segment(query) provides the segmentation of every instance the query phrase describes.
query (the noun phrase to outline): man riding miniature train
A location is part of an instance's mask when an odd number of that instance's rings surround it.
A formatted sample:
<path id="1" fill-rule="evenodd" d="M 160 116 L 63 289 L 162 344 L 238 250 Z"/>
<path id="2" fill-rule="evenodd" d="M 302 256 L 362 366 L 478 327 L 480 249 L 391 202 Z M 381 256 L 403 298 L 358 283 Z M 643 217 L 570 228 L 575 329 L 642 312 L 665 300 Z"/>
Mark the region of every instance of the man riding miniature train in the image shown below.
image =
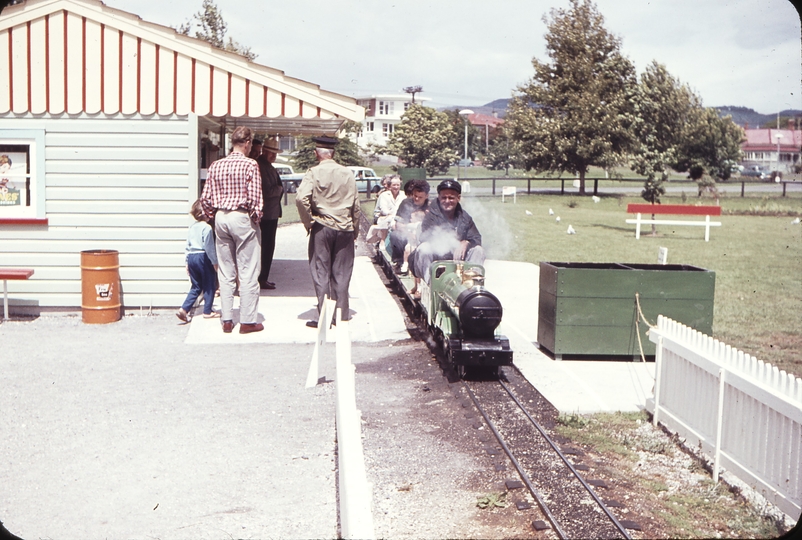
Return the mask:
<path id="1" fill-rule="evenodd" d="M 483 265 L 485 258 L 485 252 L 481 244 L 482 238 L 472 218 L 460 205 L 461 193 L 461 186 L 459 182 L 449 179 L 441 182 L 437 188 L 438 196 L 431 204 L 421 226 L 421 243 L 410 257 L 410 265 L 415 276 L 424 279 L 425 283 L 430 283 L 429 268 L 434 260 L 462 260 Z"/>

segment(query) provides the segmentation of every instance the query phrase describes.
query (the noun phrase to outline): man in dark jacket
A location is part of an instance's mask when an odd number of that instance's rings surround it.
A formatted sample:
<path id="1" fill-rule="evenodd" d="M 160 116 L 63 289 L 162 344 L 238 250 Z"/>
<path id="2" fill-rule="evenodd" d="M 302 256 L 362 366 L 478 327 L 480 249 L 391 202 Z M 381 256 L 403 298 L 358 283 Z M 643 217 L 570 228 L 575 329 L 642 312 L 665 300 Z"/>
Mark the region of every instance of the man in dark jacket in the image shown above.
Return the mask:
<path id="1" fill-rule="evenodd" d="M 282 182 L 278 173 L 272 164 L 276 161 L 277 154 L 281 151 L 276 140 L 271 137 L 264 141 L 260 154 L 256 159 L 261 174 L 264 205 L 263 210 L 263 215 L 260 225 L 262 236 L 261 267 L 259 281 L 261 289 L 276 289 L 275 283 L 268 280 L 274 255 L 277 227 L 279 219 L 282 215 L 281 198 L 284 191 Z"/>
<path id="2" fill-rule="evenodd" d="M 429 268 L 434 260 L 463 260 L 480 264 L 484 263 L 485 253 L 481 244 L 481 236 L 471 216 L 460 206 L 461 186 L 456 180 L 445 180 L 437 186 L 438 196 L 430 205 L 421 227 L 421 243 L 414 252 L 412 267 L 414 275 L 430 283 Z"/>

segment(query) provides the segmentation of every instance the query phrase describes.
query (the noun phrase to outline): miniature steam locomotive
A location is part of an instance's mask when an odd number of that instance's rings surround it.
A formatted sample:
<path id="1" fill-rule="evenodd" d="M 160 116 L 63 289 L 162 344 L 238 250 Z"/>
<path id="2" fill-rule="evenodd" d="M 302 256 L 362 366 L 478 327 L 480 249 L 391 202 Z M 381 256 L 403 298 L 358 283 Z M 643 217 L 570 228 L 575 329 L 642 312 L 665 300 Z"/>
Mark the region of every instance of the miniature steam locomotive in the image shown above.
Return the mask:
<path id="1" fill-rule="evenodd" d="M 421 281 L 421 305 L 430 331 L 441 344 L 448 359 L 462 377 L 468 370 L 481 369 L 497 372 L 500 366 L 511 365 L 513 354 L 507 338 L 496 332 L 502 320 L 503 308 L 499 299 L 484 287 L 485 270 L 481 265 L 459 261 L 435 261 L 430 268 L 431 280 L 429 285 Z"/>
<path id="2" fill-rule="evenodd" d="M 461 378 L 471 371 L 481 371 L 488 374 L 498 372 L 499 367 L 512 364 L 513 354 L 507 338 L 499 333 L 498 329 L 502 319 L 503 308 L 499 299 L 484 287 L 485 270 L 482 265 L 460 261 L 435 261 L 430 268 L 430 283 L 420 282 L 420 299 L 410 293 L 415 280 L 410 276 L 398 275 L 393 270 L 389 255 L 383 248 L 379 255 L 387 274 L 400 290 L 420 313 L 429 332 L 442 348 L 448 362 L 452 364 Z"/>

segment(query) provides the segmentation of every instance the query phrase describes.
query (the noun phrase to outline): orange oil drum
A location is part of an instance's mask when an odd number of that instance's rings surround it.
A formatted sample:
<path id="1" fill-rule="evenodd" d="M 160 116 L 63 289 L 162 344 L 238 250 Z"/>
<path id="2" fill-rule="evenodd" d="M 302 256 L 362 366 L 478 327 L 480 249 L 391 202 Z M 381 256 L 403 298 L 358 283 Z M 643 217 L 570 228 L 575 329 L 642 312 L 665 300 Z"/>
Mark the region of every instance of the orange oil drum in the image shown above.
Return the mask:
<path id="1" fill-rule="evenodd" d="M 82 306 L 82 319 L 84 323 L 95 324 L 104 324 L 118 321 L 121 317 L 119 264 L 119 253 L 115 250 L 89 250 L 81 252 Z"/>

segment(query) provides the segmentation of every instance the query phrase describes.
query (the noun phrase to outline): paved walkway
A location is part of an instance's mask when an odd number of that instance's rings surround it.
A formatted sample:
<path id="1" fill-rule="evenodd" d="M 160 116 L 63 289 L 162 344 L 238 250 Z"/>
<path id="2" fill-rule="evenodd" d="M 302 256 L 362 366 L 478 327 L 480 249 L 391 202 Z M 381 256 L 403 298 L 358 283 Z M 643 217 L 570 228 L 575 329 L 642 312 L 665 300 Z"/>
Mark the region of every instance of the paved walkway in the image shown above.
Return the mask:
<path id="1" fill-rule="evenodd" d="M 264 292 L 259 305 L 267 330 L 252 335 L 223 334 L 218 320 L 195 318 L 189 326 L 181 326 L 170 311 L 155 317 L 130 316 L 110 325 L 85 325 L 79 313 L 52 315 L 0 324 L 0 366 L 3 388 L 0 398 L 0 517 L 9 530 L 23 538 L 95 539 L 106 538 L 333 538 L 338 535 L 335 466 L 334 386 L 327 383 L 304 389 L 315 333 L 304 324 L 316 308 L 306 258 L 306 238 L 300 225 L 280 227 L 274 277 L 280 288 Z M 536 349 L 538 268 L 532 264 L 488 261 L 488 287 L 501 299 L 505 309 L 504 331 L 511 340 L 517 365 L 560 411 L 637 410 L 651 391 L 651 364 L 553 361 Z M 354 361 L 369 364 L 376 354 L 409 337 L 397 305 L 368 259 L 359 257 L 352 282 L 352 353 Z M 321 365 L 321 374 L 333 379 L 331 349 Z M 399 390 L 385 386 L 381 391 L 391 395 Z"/>

